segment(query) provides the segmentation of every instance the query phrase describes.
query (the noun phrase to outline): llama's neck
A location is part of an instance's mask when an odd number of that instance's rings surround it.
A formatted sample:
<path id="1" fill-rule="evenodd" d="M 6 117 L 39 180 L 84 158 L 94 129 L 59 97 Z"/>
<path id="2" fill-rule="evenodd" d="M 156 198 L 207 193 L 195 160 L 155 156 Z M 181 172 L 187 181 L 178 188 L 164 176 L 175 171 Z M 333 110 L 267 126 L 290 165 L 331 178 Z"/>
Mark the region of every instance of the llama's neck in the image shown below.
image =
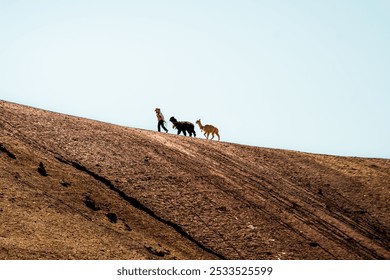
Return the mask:
<path id="1" fill-rule="evenodd" d="M 199 120 L 198 124 L 201 130 L 202 129 L 204 128 L 204 127 Z"/>

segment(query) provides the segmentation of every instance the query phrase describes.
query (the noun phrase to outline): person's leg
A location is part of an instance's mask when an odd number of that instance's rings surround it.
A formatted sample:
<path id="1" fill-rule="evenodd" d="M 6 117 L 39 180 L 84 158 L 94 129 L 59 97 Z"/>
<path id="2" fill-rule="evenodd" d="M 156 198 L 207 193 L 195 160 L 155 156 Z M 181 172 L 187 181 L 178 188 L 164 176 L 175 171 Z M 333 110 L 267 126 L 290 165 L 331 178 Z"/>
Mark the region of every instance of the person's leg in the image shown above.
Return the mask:
<path id="1" fill-rule="evenodd" d="M 163 121 L 161 121 L 161 124 L 162 128 L 166 131 L 164 132 L 168 132 L 168 130 L 165 126 Z"/>

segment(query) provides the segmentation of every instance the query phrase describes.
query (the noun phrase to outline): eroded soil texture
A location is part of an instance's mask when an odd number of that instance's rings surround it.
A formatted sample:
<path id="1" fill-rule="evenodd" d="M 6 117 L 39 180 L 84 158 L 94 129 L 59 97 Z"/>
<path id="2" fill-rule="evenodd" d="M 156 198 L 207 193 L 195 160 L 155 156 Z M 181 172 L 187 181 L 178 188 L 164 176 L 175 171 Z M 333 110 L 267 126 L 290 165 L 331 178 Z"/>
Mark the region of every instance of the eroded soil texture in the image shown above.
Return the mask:
<path id="1" fill-rule="evenodd" d="M 331 156 L 247 146 L 168 134 L 114 125 L 0 101 L 0 259 L 317 259 L 390 259 L 389 227 L 390 189 L 390 160 Z"/>

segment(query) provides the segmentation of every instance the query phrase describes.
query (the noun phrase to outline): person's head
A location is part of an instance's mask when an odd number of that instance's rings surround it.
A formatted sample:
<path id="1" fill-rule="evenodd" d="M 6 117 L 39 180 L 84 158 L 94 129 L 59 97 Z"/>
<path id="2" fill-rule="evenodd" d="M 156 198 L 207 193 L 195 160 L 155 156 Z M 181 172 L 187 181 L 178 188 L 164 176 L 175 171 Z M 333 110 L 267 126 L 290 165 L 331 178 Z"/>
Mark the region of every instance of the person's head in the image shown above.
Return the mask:
<path id="1" fill-rule="evenodd" d="M 160 113 L 160 108 L 156 108 L 155 111 L 156 113 Z"/>

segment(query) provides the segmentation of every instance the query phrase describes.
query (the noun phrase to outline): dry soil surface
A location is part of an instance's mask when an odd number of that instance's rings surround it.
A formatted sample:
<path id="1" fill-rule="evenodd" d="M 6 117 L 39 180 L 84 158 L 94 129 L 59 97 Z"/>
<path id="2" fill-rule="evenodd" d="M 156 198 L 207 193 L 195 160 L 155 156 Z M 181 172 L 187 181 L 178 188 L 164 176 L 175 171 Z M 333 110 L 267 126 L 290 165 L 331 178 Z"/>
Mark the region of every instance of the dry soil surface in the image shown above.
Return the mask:
<path id="1" fill-rule="evenodd" d="M 247 146 L 168 134 L 114 125 L 0 101 L 0 259 L 390 259 L 389 232 L 390 160 L 331 156 Z"/>

